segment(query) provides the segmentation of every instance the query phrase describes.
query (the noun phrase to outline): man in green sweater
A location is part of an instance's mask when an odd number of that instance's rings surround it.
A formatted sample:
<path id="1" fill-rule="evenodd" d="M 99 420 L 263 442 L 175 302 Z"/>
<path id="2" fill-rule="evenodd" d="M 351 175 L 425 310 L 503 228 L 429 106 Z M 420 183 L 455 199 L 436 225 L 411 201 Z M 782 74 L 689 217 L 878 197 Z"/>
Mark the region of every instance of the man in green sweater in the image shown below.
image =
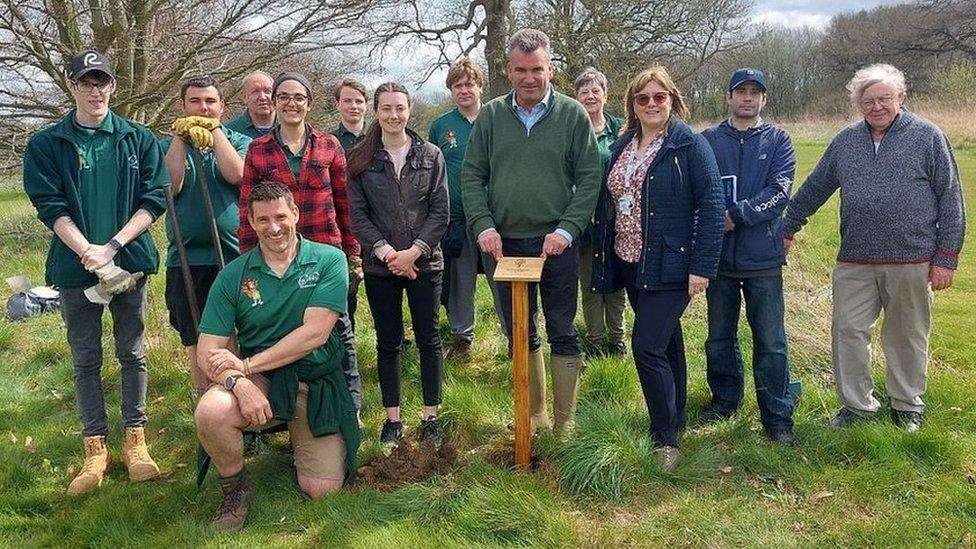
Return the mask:
<path id="1" fill-rule="evenodd" d="M 83 494 L 101 485 L 108 463 L 106 440 L 108 429 L 102 384 L 102 318 L 106 303 L 112 315 L 115 352 L 121 366 L 121 410 L 124 427 L 123 456 L 131 481 L 136 482 L 159 476 L 159 469 L 148 453 L 145 441 L 147 375 L 146 358 L 142 343 L 145 326 L 146 281 L 141 275 L 157 272 L 159 255 L 147 228 L 165 211 L 165 187 L 168 183 L 161 147 L 150 130 L 110 112 L 108 103 L 117 85 L 108 59 L 96 51 L 85 51 L 72 58 L 67 71 L 69 88 L 76 105 L 61 121 L 35 134 L 28 142 L 24 158 L 24 187 L 42 222 L 54 232 L 46 264 L 46 283 L 60 287 L 61 309 L 72 357 L 75 391 L 86 455 L 84 466 L 68 487 L 68 494 Z M 94 285 L 102 287 L 100 292 L 85 292 Z"/>
<path id="2" fill-rule="evenodd" d="M 244 468 L 242 433 L 288 423 L 298 483 L 303 492 L 313 499 L 338 491 L 353 475 L 360 437 L 356 408 L 341 368 L 345 350 L 335 327 L 347 304 L 348 269 L 344 253 L 339 248 L 301 238 L 297 230 L 299 211 L 291 192 L 284 184 L 271 181 L 254 186 L 247 199 L 248 221 L 258 237 L 258 246 L 227 265 L 216 277 L 201 320 L 197 359 L 215 385 L 200 399 L 194 415 L 199 441 L 212 458 L 224 496 L 212 523 L 219 530 L 240 530 L 247 518 L 251 492 L 248 471 Z M 239 353 L 231 341 L 236 328 Z"/>
<path id="3" fill-rule="evenodd" d="M 554 428 L 562 436 L 573 430 L 580 373 L 583 366 L 578 334 L 573 323 L 576 312 L 580 256 L 574 243 L 589 222 L 594 210 L 602 174 L 598 147 L 585 110 L 577 101 L 553 90 L 550 83 L 553 73 L 549 38 L 539 30 L 525 29 L 515 32 L 508 45 L 507 75 L 514 89 L 511 94 L 494 99 L 483 107 L 474 125 L 465 158 L 462 179 L 463 200 L 467 222 L 485 257 L 486 271 L 493 271 L 495 261 L 502 256 L 540 256 L 546 260 L 540 284 L 530 286 L 530 396 L 532 432 L 550 426 L 546 405 L 545 365 L 536 320 L 536 293 L 540 294 L 550 347 L 554 397 Z M 511 284 L 499 283 L 498 288 L 504 317 L 509 320 L 506 330 L 511 338 Z"/>

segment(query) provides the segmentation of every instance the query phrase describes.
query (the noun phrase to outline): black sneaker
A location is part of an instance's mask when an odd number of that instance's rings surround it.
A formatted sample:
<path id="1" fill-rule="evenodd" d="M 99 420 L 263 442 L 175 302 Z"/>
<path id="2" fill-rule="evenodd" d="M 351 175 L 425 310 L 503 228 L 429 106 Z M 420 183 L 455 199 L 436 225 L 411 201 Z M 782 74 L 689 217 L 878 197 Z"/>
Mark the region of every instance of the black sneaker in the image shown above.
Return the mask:
<path id="1" fill-rule="evenodd" d="M 784 430 L 767 431 L 766 435 L 770 441 L 776 444 L 780 444 L 785 446 L 792 447 L 796 445 L 796 439 L 791 429 L 782 429 Z"/>
<path id="2" fill-rule="evenodd" d="M 617 343 L 611 343 L 607 345 L 605 352 L 606 356 L 617 357 L 622 357 L 627 355 L 627 345 L 622 342 Z"/>
<path id="3" fill-rule="evenodd" d="M 387 449 L 391 449 L 397 447 L 403 436 L 403 425 L 401 421 L 393 422 L 387 419 L 384 424 L 382 430 L 380 440 L 382 446 Z"/>
<path id="4" fill-rule="evenodd" d="M 710 425 L 724 420 L 729 418 L 735 414 L 735 410 L 727 410 L 710 404 L 699 416 L 699 425 Z"/>
<path id="5" fill-rule="evenodd" d="M 426 419 L 421 421 L 420 428 L 420 442 L 431 441 L 436 448 L 440 448 L 443 441 L 443 431 L 439 424 L 437 417 L 432 415 Z"/>
<path id="6" fill-rule="evenodd" d="M 859 415 L 852 411 L 846 408 L 842 408 L 829 422 L 829 426 L 835 428 L 844 428 L 848 427 L 854 423 L 865 420 L 870 418 L 870 416 L 865 416 Z"/>
<path id="7" fill-rule="evenodd" d="M 922 420 L 922 413 L 911 411 L 902 411 L 892 409 L 891 411 L 892 419 L 896 426 L 907 432 L 912 433 L 916 432 L 921 428 Z"/>

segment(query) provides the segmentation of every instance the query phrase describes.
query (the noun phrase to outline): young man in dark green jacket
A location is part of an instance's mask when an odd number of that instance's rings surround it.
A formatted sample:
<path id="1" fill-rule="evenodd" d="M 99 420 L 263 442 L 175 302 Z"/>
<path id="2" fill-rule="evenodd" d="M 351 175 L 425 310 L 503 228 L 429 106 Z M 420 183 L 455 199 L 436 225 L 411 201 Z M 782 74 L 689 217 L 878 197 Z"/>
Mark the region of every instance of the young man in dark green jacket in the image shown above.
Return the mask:
<path id="1" fill-rule="evenodd" d="M 462 176 L 462 191 L 466 220 L 486 259 L 486 270 L 494 272 L 494 261 L 503 256 L 540 256 L 546 260 L 540 283 L 530 287 L 530 399 L 533 431 L 549 426 L 545 395 L 545 367 L 537 325 L 535 295 L 540 292 L 551 351 L 555 429 L 563 435 L 573 429 L 580 373 L 584 364 L 574 323 L 580 260 L 577 246 L 573 245 L 592 218 L 602 174 L 598 146 L 587 115 L 580 103 L 551 89 L 552 69 L 549 38 L 538 30 L 524 29 L 514 34 L 508 45 L 507 74 L 514 92 L 486 103 L 477 117 L 466 153 Z M 499 283 L 499 296 L 511 333 L 511 284 Z"/>
<path id="2" fill-rule="evenodd" d="M 131 480 L 137 482 L 158 476 L 160 470 L 149 455 L 145 441 L 147 370 L 143 345 L 146 281 L 142 276 L 157 272 L 159 255 L 147 228 L 165 211 L 165 188 L 168 180 L 159 143 L 149 130 L 110 112 L 108 104 L 116 85 L 108 59 L 93 50 L 72 57 L 67 73 L 76 108 L 56 124 L 34 135 L 27 145 L 24 160 L 24 187 L 42 222 L 54 231 L 46 266 L 46 282 L 61 289 L 61 309 L 72 355 L 77 406 L 82 420 L 86 458 L 83 467 L 67 489 L 72 495 L 86 492 L 100 486 L 109 461 L 105 441 L 108 431 L 100 373 L 102 364 L 101 319 L 106 301 L 113 318 L 116 356 L 121 364 L 122 415 L 124 424 L 124 458 Z M 96 284 L 101 291 L 85 291 Z"/>

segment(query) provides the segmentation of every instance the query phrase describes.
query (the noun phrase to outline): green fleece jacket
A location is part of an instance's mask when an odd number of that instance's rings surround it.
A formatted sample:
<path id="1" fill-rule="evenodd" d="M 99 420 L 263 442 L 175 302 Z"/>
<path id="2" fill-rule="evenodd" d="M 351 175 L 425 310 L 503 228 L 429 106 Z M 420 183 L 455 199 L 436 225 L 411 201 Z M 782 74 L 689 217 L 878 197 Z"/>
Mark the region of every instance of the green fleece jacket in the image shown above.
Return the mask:
<path id="1" fill-rule="evenodd" d="M 505 238 L 526 238 L 542 236 L 560 228 L 577 238 L 588 224 L 593 213 L 602 177 L 599 151 L 587 114 L 581 105 L 569 97 L 554 91 L 548 109 L 528 133 L 512 107 L 513 93 L 491 100 L 482 109 L 475 123 L 466 153 L 462 175 L 462 194 L 467 223 L 475 236 L 487 229 L 494 228 Z"/>
<path id="2" fill-rule="evenodd" d="M 75 112 L 71 110 L 60 122 L 37 133 L 28 141 L 23 162 L 23 180 L 25 191 L 37 211 L 37 217 L 51 229 L 58 217 L 69 216 L 87 238 L 92 238 L 82 215 L 79 153 L 70 136 Z M 156 218 L 163 214 L 166 206 L 165 189 L 169 182 L 161 146 L 150 130 L 110 112 L 115 137 L 118 181 L 117 209 L 114 221 L 119 231 L 138 209 L 144 209 Z M 46 263 L 46 283 L 63 288 L 83 288 L 96 284 L 98 279 L 84 269 L 78 256 L 54 234 Z M 131 272 L 157 273 L 159 255 L 149 231 L 145 231 L 119 251 L 114 263 Z"/>

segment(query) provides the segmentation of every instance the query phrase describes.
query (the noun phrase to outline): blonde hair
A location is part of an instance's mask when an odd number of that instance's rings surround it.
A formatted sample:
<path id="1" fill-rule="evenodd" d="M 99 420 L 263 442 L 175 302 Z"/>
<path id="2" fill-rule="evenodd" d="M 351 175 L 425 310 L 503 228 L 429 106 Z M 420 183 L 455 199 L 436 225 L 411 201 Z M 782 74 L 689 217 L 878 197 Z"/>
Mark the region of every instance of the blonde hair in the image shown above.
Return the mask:
<path id="1" fill-rule="evenodd" d="M 458 81 L 466 77 L 477 86 L 484 87 L 484 74 L 480 67 L 469 57 L 463 57 L 450 66 L 445 80 L 446 86 L 449 89 Z"/>
<path id="2" fill-rule="evenodd" d="M 671 116 L 676 116 L 681 119 L 686 119 L 689 113 L 683 96 L 674 83 L 667 70 L 662 66 L 655 66 L 638 73 L 629 83 L 625 97 L 626 121 L 624 132 L 636 130 L 635 138 L 639 139 L 641 135 L 641 125 L 634 107 L 634 96 L 651 82 L 656 82 L 671 95 Z"/>

